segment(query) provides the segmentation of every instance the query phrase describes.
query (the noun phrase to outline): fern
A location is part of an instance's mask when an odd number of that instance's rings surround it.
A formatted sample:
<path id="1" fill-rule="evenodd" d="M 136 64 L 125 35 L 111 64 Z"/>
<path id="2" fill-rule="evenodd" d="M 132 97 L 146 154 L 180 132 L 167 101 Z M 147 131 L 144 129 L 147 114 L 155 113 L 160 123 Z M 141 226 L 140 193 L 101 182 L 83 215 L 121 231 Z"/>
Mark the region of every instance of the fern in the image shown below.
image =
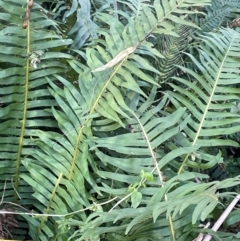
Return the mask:
<path id="1" fill-rule="evenodd" d="M 66 12 L 63 20 L 64 22 L 65 18 L 69 19 L 69 21 L 75 21 L 71 29 L 69 29 L 68 35 L 70 36 L 74 36 L 74 40 L 72 46 L 72 48 L 78 49 L 82 47 L 88 39 L 89 37 L 93 38 L 97 38 L 97 36 L 95 32 L 98 27 L 91 19 L 91 12 L 90 14 L 91 6 L 90 2 L 89 0 L 79 6 L 78 2 L 77 4 L 75 1 L 70 10 Z M 73 20 L 72 18 L 73 14 L 75 11 L 79 11 L 77 13 L 77 18 Z"/>
<path id="2" fill-rule="evenodd" d="M 45 30 L 42 26 L 52 26 L 53 22 L 45 17 L 39 10 L 41 8 L 36 2 L 31 10 L 31 22 L 29 21 L 27 29 L 22 28 L 26 11 L 26 1 L 13 1 L 10 3 L 6 1 L 0 1 L 2 12 L 0 13 L 1 25 L 0 47 L 2 56 L 0 65 L 1 91 L 2 106 L 0 110 L 1 126 L 1 139 L 0 156 L 2 169 L 1 182 L 7 181 L 6 187 L 1 187 L 1 195 L 5 203 L 10 202 L 17 202 L 21 205 L 31 204 L 35 202 L 31 196 L 32 190 L 31 186 L 26 187 L 26 183 L 20 178 L 20 174 L 25 173 L 27 171 L 22 164 L 22 160 L 33 160 L 35 153 L 35 145 L 30 138 L 36 137 L 36 129 L 48 130 L 46 129 L 56 128 L 56 123 L 53 119 L 51 113 L 45 110 L 56 104 L 56 103 L 47 88 L 46 76 L 54 82 L 53 74 L 63 74 L 68 70 L 66 65 L 57 60 L 63 58 L 72 58 L 59 50 L 73 41 L 68 39 L 62 39 L 59 34 Z M 57 53 L 51 47 L 59 48 Z M 40 55 L 38 51 L 43 51 Z"/>
<path id="3" fill-rule="evenodd" d="M 160 52 L 163 54 L 164 58 L 160 59 L 159 62 L 159 68 L 160 74 L 158 82 L 162 83 L 166 81 L 167 82 L 172 75 L 176 72 L 176 65 L 180 65 L 183 62 L 182 53 L 187 47 L 188 46 L 188 42 L 189 34 L 190 32 L 188 27 L 183 25 L 177 25 L 175 29 L 176 32 L 179 37 L 167 36 L 163 36 L 159 39 L 156 41 L 160 43 L 159 44 Z"/>
<path id="4" fill-rule="evenodd" d="M 194 37 L 196 33 L 201 34 L 205 32 L 209 32 L 215 30 L 219 27 L 222 26 L 226 27 L 229 20 L 229 18 L 234 18 L 234 11 L 236 11 L 239 6 L 239 2 L 238 0 L 234 1 L 223 1 L 213 0 L 211 5 L 206 7 L 204 10 L 205 14 L 205 16 L 201 15 L 194 15 L 194 22 L 201 28 L 193 31 L 193 35 Z"/>
<path id="5" fill-rule="evenodd" d="M 239 132 L 238 126 L 229 127 L 228 125 L 239 121 L 239 114 L 230 112 L 237 97 L 238 89 L 234 87 L 238 80 L 238 75 L 236 67 L 238 65 L 238 61 L 235 56 L 235 48 L 238 44 L 239 33 L 229 29 L 220 29 L 218 33 L 212 33 L 208 36 L 202 38 L 204 43 L 199 50 L 200 58 L 200 63 L 194 57 L 190 56 L 193 61 L 201 72 L 202 75 L 197 74 L 190 70 L 182 67 L 181 68 L 196 79 L 196 84 L 191 81 L 185 80 L 181 78 L 173 77 L 178 81 L 190 89 L 187 90 L 174 84 L 170 84 L 177 92 L 171 92 L 170 95 L 176 100 L 173 100 L 174 105 L 178 108 L 182 102 L 188 108 L 192 115 L 191 128 L 186 128 L 186 133 L 192 141 L 193 147 L 196 143 L 201 146 L 218 146 L 225 145 L 238 146 L 238 143 L 225 139 L 224 141 L 224 135 L 227 133 L 234 133 Z M 185 97 L 178 94 L 178 91 L 185 93 Z M 204 138 L 207 134 L 208 139 Z M 232 67 L 231 63 L 233 64 L 234 68 Z"/>
<path id="6" fill-rule="evenodd" d="M 229 194 L 226 190 L 239 185 L 239 177 L 210 182 L 206 173 L 216 165 L 224 162 L 219 149 L 229 145 L 238 147 L 238 143 L 230 136 L 238 133 L 239 112 L 234 111 L 239 96 L 238 85 L 238 46 L 239 32 L 223 28 L 205 36 L 197 35 L 197 39 L 188 39 L 191 29 L 199 27 L 199 22 L 189 16 L 196 13 L 193 8 L 207 12 L 205 26 L 210 26 L 209 31 L 221 24 L 233 12 L 236 1 L 222 1 L 225 8 L 215 12 L 210 0 L 152 1 L 118 1 L 117 9 L 110 1 L 88 1 L 84 4 L 78 1 L 57 1 L 50 15 L 37 0 L 32 7 L 29 1 L 0 1 L 1 11 L 0 43 L 2 56 L 0 66 L 1 85 L 0 134 L 1 183 L 2 205 L 8 206 L 21 216 L 16 231 L 19 239 L 27 236 L 22 230 L 28 223 L 30 237 L 35 240 L 158 240 L 194 240 L 199 232 L 212 234 L 211 230 L 203 230 L 198 226 L 210 218 L 215 218 L 214 213 L 220 201 L 228 200 Z M 199 69 L 195 73 L 191 68 L 182 66 L 185 57 Z M 192 57 L 186 40 L 190 40 L 196 48 Z M 182 70 L 181 78 L 174 76 L 177 67 Z M 225 238 L 227 232 L 216 232 L 217 237 Z M 12 183 L 3 184 L 12 175 Z M 218 15 L 216 22 L 208 21 Z M 66 33 L 74 40 L 67 40 Z M 159 46 L 153 45 L 160 40 Z"/>
<path id="7" fill-rule="evenodd" d="M 124 7 L 125 6 L 127 6 L 128 7 L 128 11 L 134 12 L 132 13 L 136 16 L 139 16 L 141 13 L 143 8 L 146 7 L 150 7 L 151 5 L 149 4 L 150 0 L 140 0 L 128 1 L 130 0 L 126 1 L 122 1 L 118 0 L 117 2 L 122 3 Z M 125 12 L 127 9 L 125 10 L 124 8 Z"/>

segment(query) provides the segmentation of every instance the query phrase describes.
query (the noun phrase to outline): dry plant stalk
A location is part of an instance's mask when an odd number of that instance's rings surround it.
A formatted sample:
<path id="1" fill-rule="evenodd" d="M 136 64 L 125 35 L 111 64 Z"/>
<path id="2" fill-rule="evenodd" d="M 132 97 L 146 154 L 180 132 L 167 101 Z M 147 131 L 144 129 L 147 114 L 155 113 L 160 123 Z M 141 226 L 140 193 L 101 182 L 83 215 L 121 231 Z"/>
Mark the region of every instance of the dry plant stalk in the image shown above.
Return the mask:
<path id="1" fill-rule="evenodd" d="M 109 62 L 101 67 L 98 68 L 94 70 L 91 71 L 93 72 L 97 72 L 106 70 L 116 65 L 117 64 L 123 59 L 135 51 L 136 47 L 130 47 L 121 52 L 116 56 Z"/>
<path id="2" fill-rule="evenodd" d="M 235 19 L 231 22 L 228 24 L 228 27 L 235 29 L 235 28 L 240 27 L 240 18 L 237 18 Z"/>
<path id="3" fill-rule="evenodd" d="M 29 24 L 31 10 L 33 5 L 33 0 L 29 0 L 28 5 L 27 3 L 27 8 L 24 20 L 22 27 L 25 28 L 27 28 Z"/>

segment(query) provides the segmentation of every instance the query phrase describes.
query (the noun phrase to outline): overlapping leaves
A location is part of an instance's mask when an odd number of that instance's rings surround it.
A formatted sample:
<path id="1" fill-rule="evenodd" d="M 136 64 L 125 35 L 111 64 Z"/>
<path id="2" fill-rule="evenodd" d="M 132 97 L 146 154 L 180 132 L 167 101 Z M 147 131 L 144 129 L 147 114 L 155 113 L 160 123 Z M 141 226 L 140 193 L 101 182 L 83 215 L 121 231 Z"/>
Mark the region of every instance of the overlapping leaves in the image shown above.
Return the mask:
<path id="1" fill-rule="evenodd" d="M 0 50 L 1 54 L 0 67 L 0 93 L 1 99 L 0 120 L 0 170 L 1 194 L 3 203 L 10 202 L 18 202 L 18 204 L 31 205 L 36 202 L 32 195 L 32 187 L 27 185 L 24 181 L 20 179 L 20 175 L 27 172 L 21 161 L 32 161 L 34 158 L 35 145 L 30 138 L 36 136 L 36 129 L 47 130 L 57 126 L 55 121 L 53 121 L 52 114 L 44 109 L 49 109 L 56 103 L 46 86 L 47 85 L 46 76 L 52 79 L 53 74 L 67 72 L 67 65 L 57 59 L 65 58 L 67 59 L 72 57 L 60 52 L 61 48 L 71 43 L 71 40 L 65 39 L 57 33 L 44 29 L 54 24 L 54 22 L 46 17 L 40 10 L 40 7 L 36 2 L 31 9 L 30 17 L 27 28 L 22 28 L 26 14 L 28 2 L 21 0 L 19 1 L 0 1 L 1 12 L 0 15 L 1 22 L 0 27 Z M 60 50 L 55 53 L 52 47 Z M 5 180 L 7 184 L 5 188 Z M 19 235 L 23 232 L 19 231 Z"/>
<path id="2" fill-rule="evenodd" d="M 166 72 L 160 73 L 151 63 L 153 59 L 157 60 L 164 57 L 152 44 L 151 39 L 159 35 L 179 37 L 175 30 L 175 23 L 196 27 L 185 15 L 195 13 L 189 8 L 202 6 L 211 2 L 210 0 L 187 0 L 175 1 L 155 0 L 153 5 L 143 4 L 139 1 L 133 1 L 134 8 L 133 17 L 125 16 L 128 24 L 123 24 L 116 18 L 105 13 L 97 14 L 98 20 L 107 28 L 97 29 L 98 39 L 90 38 L 91 46 L 81 50 L 73 49 L 74 61 L 70 56 L 60 52 L 62 46 L 72 43 L 59 32 L 57 24 L 46 17 L 36 2 L 31 15 L 30 28 L 24 31 L 21 27 L 25 1 L 14 1 L 13 7 L 9 1 L 0 1 L 3 11 L 0 16 L 8 25 L 1 25 L 0 42 L 4 60 L 8 60 L 9 64 L 2 64 L 0 74 L 4 83 L 3 107 L 0 112 L 1 124 L 1 152 L 5 155 L 1 165 L 2 181 L 9 175 L 15 175 L 15 188 L 23 200 L 19 202 L 35 208 L 34 212 L 45 213 L 41 218 L 26 217 L 30 225 L 30 234 L 33 239 L 47 240 L 51 239 L 65 240 L 69 238 L 83 240 L 142 240 L 162 238 L 162 240 L 188 240 L 190 236 L 185 227 L 206 219 L 218 203 L 219 197 L 218 190 L 239 184 L 239 177 L 219 183 L 193 183 L 194 178 L 205 179 L 207 176 L 197 172 L 182 172 L 184 165 L 196 170 L 208 168 L 221 161 L 221 154 L 211 155 L 203 147 L 211 145 L 238 144 L 224 140 L 225 134 L 234 133 L 240 129 L 235 123 L 239 122 L 239 115 L 230 111 L 239 95 L 238 85 L 238 33 L 224 30 L 205 38 L 200 37 L 206 43 L 201 46 L 199 60 L 188 55 L 200 70 L 199 74 L 182 67 L 196 82 L 175 77 L 179 84 L 171 84 L 174 90 L 163 97 L 156 90 L 157 82 L 156 75 L 164 74 L 165 79 L 170 76 L 174 67 L 175 59 L 166 64 Z M 70 33 L 76 35 L 74 46 L 80 48 L 92 34 L 93 23 L 90 17 L 90 0 L 87 5 L 81 8 L 78 20 Z M 70 17 L 70 13 L 77 13 L 78 1 L 72 1 L 72 6 L 64 17 Z M 14 195 L 13 188 L 8 185 L 4 200 L 11 200 Z M 78 78 L 69 83 L 69 65 Z M 48 31 L 44 27 L 55 27 L 56 32 Z M 84 15 L 88 24 L 82 22 Z M 101 71 L 93 71 L 102 66 Z M 41 50 L 45 54 L 37 55 Z M 19 176 L 22 182 L 18 186 Z M 126 52 L 130 48 L 134 51 Z"/>
<path id="3" fill-rule="evenodd" d="M 239 122 L 240 115 L 231 111 L 235 104 L 235 102 L 239 97 L 239 89 L 237 86 L 239 79 L 238 69 L 240 66 L 240 62 L 237 57 L 238 54 L 236 50 L 240 47 L 239 42 L 240 34 L 230 29 L 220 29 L 218 33 L 212 33 L 202 38 L 203 42 L 199 50 L 199 60 L 190 55 L 190 57 L 199 69 L 200 73 L 196 73 L 189 69 L 182 67 L 180 68 L 185 71 L 191 76 L 190 80 L 176 77 L 173 78 L 180 84 L 170 84 L 176 92 L 169 92 L 172 102 L 178 109 L 181 105 L 185 105 L 192 117 L 185 131 L 192 143 L 192 146 L 197 145 L 209 147 L 226 145 L 233 146 L 240 146 L 237 142 L 226 139 L 226 135 L 238 132 L 240 131 L 239 125 L 233 125 Z M 184 164 L 187 160 L 186 157 Z"/>

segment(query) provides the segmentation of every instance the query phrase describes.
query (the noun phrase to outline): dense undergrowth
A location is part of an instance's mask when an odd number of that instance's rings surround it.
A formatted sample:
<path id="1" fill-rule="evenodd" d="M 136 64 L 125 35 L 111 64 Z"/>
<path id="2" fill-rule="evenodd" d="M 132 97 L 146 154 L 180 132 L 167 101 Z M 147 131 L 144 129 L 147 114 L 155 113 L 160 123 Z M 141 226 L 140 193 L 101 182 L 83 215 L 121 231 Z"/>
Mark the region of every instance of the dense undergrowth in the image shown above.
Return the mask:
<path id="1" fill-rule="evenodd" d="M 1 198 L 0 221 L 0 239 L 62 240 L 145 241 L 165 240 L 190 241 L 210 233 L 214 240 L 239 240 L 239 209 L 237 205 L 218 231 L 214 232 L 211 228 L 239 190 L 239 142 L 240 120 L 239 105 L 240 35 L 238 19 L 240 0 L 154 0 L 107 0 L 80 1 L 74 0 L 43 1 L 39 0 L 0 0 L 0 161 L 0 183 Z"/>

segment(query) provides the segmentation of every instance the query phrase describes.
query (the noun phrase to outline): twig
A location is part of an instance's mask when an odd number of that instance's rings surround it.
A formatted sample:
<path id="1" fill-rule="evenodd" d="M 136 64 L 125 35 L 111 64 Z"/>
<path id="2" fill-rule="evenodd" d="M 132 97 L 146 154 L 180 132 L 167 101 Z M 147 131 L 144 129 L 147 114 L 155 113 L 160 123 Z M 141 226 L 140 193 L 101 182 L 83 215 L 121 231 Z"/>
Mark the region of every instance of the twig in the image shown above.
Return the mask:
<path id="1" fill-rule="evenodd" d="M 0 204 L 0 206 L 3 202 L 4 197 L 5 193 L 6 186 L 7 180 L 5 180 L 3 193 Z"/>
<path id="2" fill-rule="evenodd" d="M 108 212 L 110 212 L 122 202 L 128 198 L 128 197 L 132 195 L 133 191 L 127 195 L 115 204 Z"/>
<path id="3" fill-rule="evenodd" d="M 29 25 L 30 16 L 32 7 L 33 7 L 33 0 L 29 0 L 28 5 L 27 3 L 27 8 L 25 16 L 23 25 L 22 26 L 23 28 L 27 28 Z"/>
<path id="4" fill-rule="evenodd" d="M 202 241 L 202 240 L 204 236 L 204 234 L 203 233 L 199 233 L 198 237 L 192 241 Z M 210 222 L 208 222 L 204 227 L 204 229 L 208 228 L 210 226 Z"/>
<path id="5" fill-rule="evenodd" d="M 0 210 L 0 214 L 11 214 L 26 215 L 36 217 L 65 217 L 69 215 L 71 215 L 88 210 L 90 210 L 96 206 L 102 206 L 107 204 L 115 200 L 116 199 L 118 198 L 116 197 L 114 197 L 114 198 L 105 202 L 98 204 L 94 203 L 96 204 L 91 205 L 91 206 L 80 210 L 65 214 L 40 214 L 36 213 L 20 212 L 13 212 Z"/>
<path id="6" fill-rule="evenodd" d="M 157 161 L 155 153 L 152 148 L 149 138 L 140 120 L 134 112 L 131 113 L 135 116 L 135 117 L 140 126 L 144 136 L 144 138 L 146 141 L 151 155 L 153 160 L 154 160 L 154 166 L 155 166 L 152 172 L 156 169 L 158 174 L 161 186 L 162 187 L 164 187 L 165 183 L 164 182 L 164 178 L 163 174 L 160 170 L 159 165 Z M 175 241 L 176 241 L 174 228 L 173 223 L 172 217 L 170 215 L 168 219 L 169 220 L 170 228 L 172 236 L 172 240 Z M 168 199 L 168 198 L 166 194 L 164 196 L 166 202 Z"/>
<path id="7" fill-rule="evenodd" d="M 158 163 L 156 159 L 154 151 L 152 149 L 151 144 L 148 137 L 146 132 L 141 122 L 137 116 L 133 111 L 132 113 L 135 117 L 140 126 L 141 130 L 142 130 L 143 134 L 148 146 L 148 148 L 152 157 L 154 161 L 154 167 L 155 165 L 154 171 L 156 168 L 159 178 L 160 182 L 162 187 L 164 187 L 164 178 L 161 171 L 160 171 Z"/>
<path id="8" fill-rule="evenodd" d="M 11 179 L 11 183 L 13 188 L 19 199 L 21 199 L 21 197 L 17 191 L 13 183 L 13 179 Z"/>

